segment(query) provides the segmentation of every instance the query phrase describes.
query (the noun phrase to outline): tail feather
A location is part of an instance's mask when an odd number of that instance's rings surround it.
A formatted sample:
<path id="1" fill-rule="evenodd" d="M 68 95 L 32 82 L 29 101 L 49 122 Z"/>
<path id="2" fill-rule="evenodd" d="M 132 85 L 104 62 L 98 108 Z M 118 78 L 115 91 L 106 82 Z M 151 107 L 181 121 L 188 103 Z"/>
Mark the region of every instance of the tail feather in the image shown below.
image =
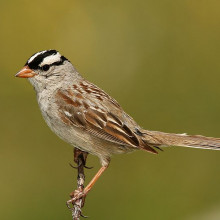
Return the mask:
<path id="1" fill-rule="evenodd" d="M 220 138 L 207 137 L 199 135 L 195 135 L 177 134 L 167 133 L 155 131 L 147 131 L 147 129 L 144 133 L 144 142 L 145 142 L 150 145 L 155 146 L 178 146 L 196 148 L 207 149 L 216 150 L 220 150 Z"/>

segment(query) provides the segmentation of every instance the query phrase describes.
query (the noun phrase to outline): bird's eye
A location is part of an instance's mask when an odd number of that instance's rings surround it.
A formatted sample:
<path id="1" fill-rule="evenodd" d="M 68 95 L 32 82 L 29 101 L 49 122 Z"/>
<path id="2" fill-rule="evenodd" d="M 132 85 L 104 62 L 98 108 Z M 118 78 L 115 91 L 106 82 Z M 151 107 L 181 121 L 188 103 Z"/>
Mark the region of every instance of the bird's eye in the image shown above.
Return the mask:
<path id="1" fill-rule="evenodd" d="M 45 65 L 41 68 L 45 71 L 49 70 L 50 66 L 49 65 Z"/>

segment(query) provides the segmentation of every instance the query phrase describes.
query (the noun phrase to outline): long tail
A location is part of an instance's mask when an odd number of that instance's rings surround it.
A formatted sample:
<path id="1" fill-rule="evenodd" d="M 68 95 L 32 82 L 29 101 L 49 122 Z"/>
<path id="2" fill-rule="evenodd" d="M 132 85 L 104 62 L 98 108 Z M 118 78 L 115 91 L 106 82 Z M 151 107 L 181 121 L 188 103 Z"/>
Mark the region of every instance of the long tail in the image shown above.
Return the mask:
<path id="1" fill-rule="evenodd" d="M 220 138 L 207 137 L 199 135 L 195 135 L 177 134 L 167 133 L 155 131 L 151 131 L 145 130 L 144 141 L 147 145 L 158 147 L 163 146 L 180 146 L 185 147 L 198 148 L 216 150 L 220 150 Z"/>

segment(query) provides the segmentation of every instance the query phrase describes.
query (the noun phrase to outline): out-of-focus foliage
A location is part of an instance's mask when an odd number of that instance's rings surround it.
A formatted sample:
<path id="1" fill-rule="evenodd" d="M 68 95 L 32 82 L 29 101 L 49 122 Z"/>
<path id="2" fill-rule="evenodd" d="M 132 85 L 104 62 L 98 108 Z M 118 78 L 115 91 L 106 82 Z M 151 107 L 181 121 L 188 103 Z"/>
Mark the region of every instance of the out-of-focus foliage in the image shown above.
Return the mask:
<path id="1" fill-rule="evenodd" d="M 69 59 L 84 76 L 105 90 L 118 100 L 126 111 L 147 129 L 160 130 L 169 132 L 199 134 L 220 137 L 220 52 L 220 2 L 215 0 L 205 1 L 177 0 L 157 1 L 147 0 L 127 1 L 123 0 L 103 1 L 99 0 L 87 1 L 80 0 L 46 1 L 9 0 L 0 2 L 1 45 L 0 62 L 1 79 L 0 94 L 1 107 L 0 170 L 1 175 L 0 188 L 0 218 L 5 220 L 72 219 L 65 205 L 68 195 L 75 187 L 76 171 L 69 167 L 68 163 L 72 161 L 72 147 L 62 141 L 51 132 L 41 117 L 33 89 L 26 80 L 14 78 L 15 74 L 32 54 L 40 50 L 49 49 L 57 49 Z M 220 219 L 219 209 L 220 205 L 220 152 L 182 148 L 167 148 L 157 156 L 143 152 L 136 152 L 132 154 L 115 156 L 108 170 L 87 197 L 84 213 L 94 219 L 152 219 L 175 220 Z M 90 156 L 87 164 L 96 168 L 86 171 L 87 181 L 92 177 L 100 166 L 97 158 Z"/>

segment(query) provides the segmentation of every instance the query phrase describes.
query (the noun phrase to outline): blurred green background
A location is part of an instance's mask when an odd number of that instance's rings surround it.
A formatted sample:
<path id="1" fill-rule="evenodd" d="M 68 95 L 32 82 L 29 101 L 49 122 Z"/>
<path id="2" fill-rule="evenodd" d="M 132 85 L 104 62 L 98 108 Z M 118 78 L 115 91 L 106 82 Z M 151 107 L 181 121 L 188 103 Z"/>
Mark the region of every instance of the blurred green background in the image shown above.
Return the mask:
<path id="1" fill-rule="evenodd" d="M 70 60 L 84 77 L 101 87 L 120 102 L 123 107 L 139 124 L 147 129 L 179 133 L 201 134 L 209 136 L 220 137 L 220 106 L 219 102 L 220 92 L 220 64 L 219 60 L 220 44 L 220 1 L 216 0 L 169 0 L 163 1 L 143 0 L 131 1 L 119 0 L 107 1 L 95 0 L 91 1 L 75 0 L 52 1 L 2 0 L 0 4 L 1 44 L 0 62 L 1 80 L 0 92 L 1 108 L 0 169 L 1 173 L 0 190 L 0 218 L 6 220 L 71 219 L 71 214 L 65 205 L 68 195 L 76 186 L 76 171 L 67 164 L 72 161 L 72 147 L 65 143 L 53 134 L 42 119 L 36 100 L 34 90 L 27 80 L 15 78 L 15 74 L 32 54 L 38 51 L 48 49 L 57 49 Z M 92 219 L 133 219 L 174 220 L 220 220 L 220 152 L 175 147 L 166 149 L 157 156 L 140 151 L 132 154 L 114 156 L 108 170 L 97 183 L 87 198 L 84 213 Z M 89 155 L 88 166 L 94 166 L 94 169 L 86 171 L 87 183 L 100 167 L 98 159 Z"/>

